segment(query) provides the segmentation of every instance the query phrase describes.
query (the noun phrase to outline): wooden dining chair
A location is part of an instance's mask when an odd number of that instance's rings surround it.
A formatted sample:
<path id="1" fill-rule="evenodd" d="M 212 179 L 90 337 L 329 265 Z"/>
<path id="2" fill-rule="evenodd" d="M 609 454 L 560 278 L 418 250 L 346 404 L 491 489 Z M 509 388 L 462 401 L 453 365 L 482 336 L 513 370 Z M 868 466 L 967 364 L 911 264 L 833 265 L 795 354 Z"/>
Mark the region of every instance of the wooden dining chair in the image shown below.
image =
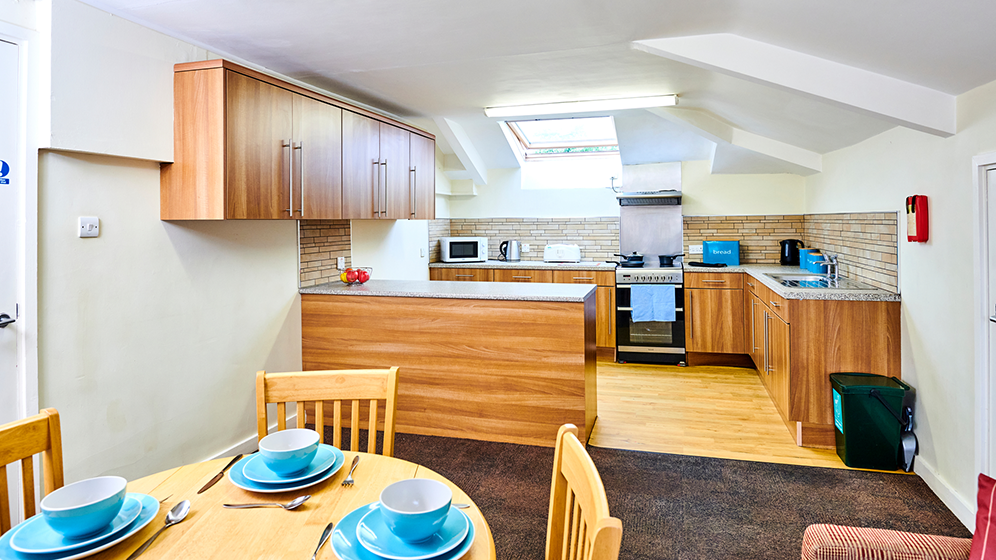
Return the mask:
<path id="1" fill-rule="evenodd" d="M 320 436 L 320 441 L 324 442 L 325 412 L 324 401 L 333 401 L 333 446 L 341 449 L 341 436 L 343 426 L 343 402 L 348 403 L 350 411 L 350 451 L 359 451 L 359 440 L 361 403 L 368 406 L 368 424 L 367 453 L 376 453 L 379 402 L 384 401 L 384 430 L 382 455 L 393 456 L 396 403 L 398 380 L 398 366 L 387 369 L 347 370 L 335 370 L 277 373 L 258 372 L 256 382 L 257 426 L 259 440 L 268 434 L 267 403 L 277 403 L 277 427 L 279 431 L 286 428 L 286 402 L 297 402 L 297 428 L 304 428 L 306 423 L 306 403 L 314 402 L 314 416 L 313 423 Z"/>
<path id="2" fill-rule="evenodd" d="M 64 485 L 61 434 L 59 415 L 55 408 L 42 409 L 37 415 L 0 426 L 0 498 L 0 536 L 11 528 L 11 513 L 9 507 L 9 495 L 7 473 L 7 465 L 20 460 L 24 514 L 25 519 L 36 514 L 35 499 L 33 458 L 35 454 L 42 453 L 42 472 L 44 483 L 44 491 L 46 495 Z"/>
<path id="3" fill-rule="evenodd" d="M 622 525 L 620 519 L 610 517 L 605 490 L 596 468 L 584 446 L 577 438 L 578 428 L 571 424 L 564 424 L 559 430 L 556 443 L 546 545 L 546 560 L 616 560 L 619 555 L 622 532 Z"/>

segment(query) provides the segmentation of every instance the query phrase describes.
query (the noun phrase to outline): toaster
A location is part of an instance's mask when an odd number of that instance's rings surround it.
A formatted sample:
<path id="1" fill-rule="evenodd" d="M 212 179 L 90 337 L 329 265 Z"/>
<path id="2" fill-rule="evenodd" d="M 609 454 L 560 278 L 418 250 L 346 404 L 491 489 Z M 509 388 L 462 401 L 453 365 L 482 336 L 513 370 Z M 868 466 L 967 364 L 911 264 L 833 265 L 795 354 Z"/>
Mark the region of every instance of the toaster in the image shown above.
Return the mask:
<path id="1" fill-rule="evenodd" d="M 545 246 L 544 251 L 544 262 L 580 262 L 581 258 L 580 248 L 578 245 L 558 244 L 550 244 Z"/>

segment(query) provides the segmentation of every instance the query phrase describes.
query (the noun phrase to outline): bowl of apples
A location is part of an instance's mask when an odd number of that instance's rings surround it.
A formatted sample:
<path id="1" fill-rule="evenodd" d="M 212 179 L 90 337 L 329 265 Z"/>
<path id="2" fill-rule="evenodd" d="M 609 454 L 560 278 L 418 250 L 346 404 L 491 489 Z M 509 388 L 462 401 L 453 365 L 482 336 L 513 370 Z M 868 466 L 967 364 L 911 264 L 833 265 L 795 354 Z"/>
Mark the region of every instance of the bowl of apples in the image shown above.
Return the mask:
<path id="1" fill-rule="evenodd" d="M 362 284 L 371 278 L 372 271 L 372 267 L 357 267 L 355 268 L 347 268 L 340 273 L 339 278 L 342 282 L 350 285 L 357 284 Z"/>

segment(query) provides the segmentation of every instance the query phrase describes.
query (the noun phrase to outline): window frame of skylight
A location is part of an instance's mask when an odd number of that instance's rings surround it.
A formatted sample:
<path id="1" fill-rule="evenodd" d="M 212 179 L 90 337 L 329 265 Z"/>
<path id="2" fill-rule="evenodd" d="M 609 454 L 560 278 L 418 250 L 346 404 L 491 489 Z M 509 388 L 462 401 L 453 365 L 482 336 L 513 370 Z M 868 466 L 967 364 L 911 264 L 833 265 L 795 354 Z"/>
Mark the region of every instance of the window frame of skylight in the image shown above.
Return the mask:
<path id="1" fill-rule="evenodd" d="M 520 144 L 525 159 L 535 159 L 569 157 L 590 157 L 595 156 L 618 155 L 618 142 L 588 142 L 584 141 L 576 142 L 541 142 L 532 144 L 526 139 L 525 135 L 518 126 L 518 122 L 530 122 L 540 120 L 574 120 L 571 118 L 558 118 L 554 119 L 532 119 L 512 120 L 504 121 L 507 127 Z M 586 147 L 615 147 L 615 150 L 610 150 L 587 152 L 553 153 L 534 153 L 537 150 L 579 148 Z M 612 116 L 603 117 L 578 117 L 582 118 L 611 118 L 614 128 L 614 120 Z"/>

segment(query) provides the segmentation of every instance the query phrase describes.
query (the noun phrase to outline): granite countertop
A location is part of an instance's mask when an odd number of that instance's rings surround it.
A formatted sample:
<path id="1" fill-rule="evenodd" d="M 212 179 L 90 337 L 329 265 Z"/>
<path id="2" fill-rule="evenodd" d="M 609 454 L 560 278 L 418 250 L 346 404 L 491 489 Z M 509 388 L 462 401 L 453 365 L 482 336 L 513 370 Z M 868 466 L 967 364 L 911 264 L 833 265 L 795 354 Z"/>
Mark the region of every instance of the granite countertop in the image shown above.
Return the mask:
<path id="1" fill-rule="evenodd" d="M 337 281 L 299 289 L 301 294 L 389 297 L 400 297 L 524 301 L 583 302 L 595 292 L 597 286 L 586 284 L 479 282 L 385 280 L 372 279 L 363 284 L 349 285 Z"/>
<path id="2" fill-rule="evenodd" d="M 768 275 L 773 274 L 791 274 L 798 275 L 811 274 L 797 266 L 792 266 L 753 264 L 730 266 L 724 268 L 694 267 L 685 264 L 684 269 L 685 273 L 732 273 L 745 272 L 785 299 L 814 300 L 867 301 L 901 301 L 900 294 L 866 285 L 867 289 L 844 289 L 787 287 L 782 285 Z"/>
<path id="3" fill-rule="evenodd" d="M 522 269 L 563 270 L 608 271 L 614 271 L 616 267 L 615 263 L 588 261 L 573 263 L 550 263 L 542 261 L 526 261 L 510 262 L 494 260 L 489 260 L 484 262 L 449 263 L 436 262 L 428 264 L 430 268 L 455 268 L 486 269 L 499 268 Z"/>

